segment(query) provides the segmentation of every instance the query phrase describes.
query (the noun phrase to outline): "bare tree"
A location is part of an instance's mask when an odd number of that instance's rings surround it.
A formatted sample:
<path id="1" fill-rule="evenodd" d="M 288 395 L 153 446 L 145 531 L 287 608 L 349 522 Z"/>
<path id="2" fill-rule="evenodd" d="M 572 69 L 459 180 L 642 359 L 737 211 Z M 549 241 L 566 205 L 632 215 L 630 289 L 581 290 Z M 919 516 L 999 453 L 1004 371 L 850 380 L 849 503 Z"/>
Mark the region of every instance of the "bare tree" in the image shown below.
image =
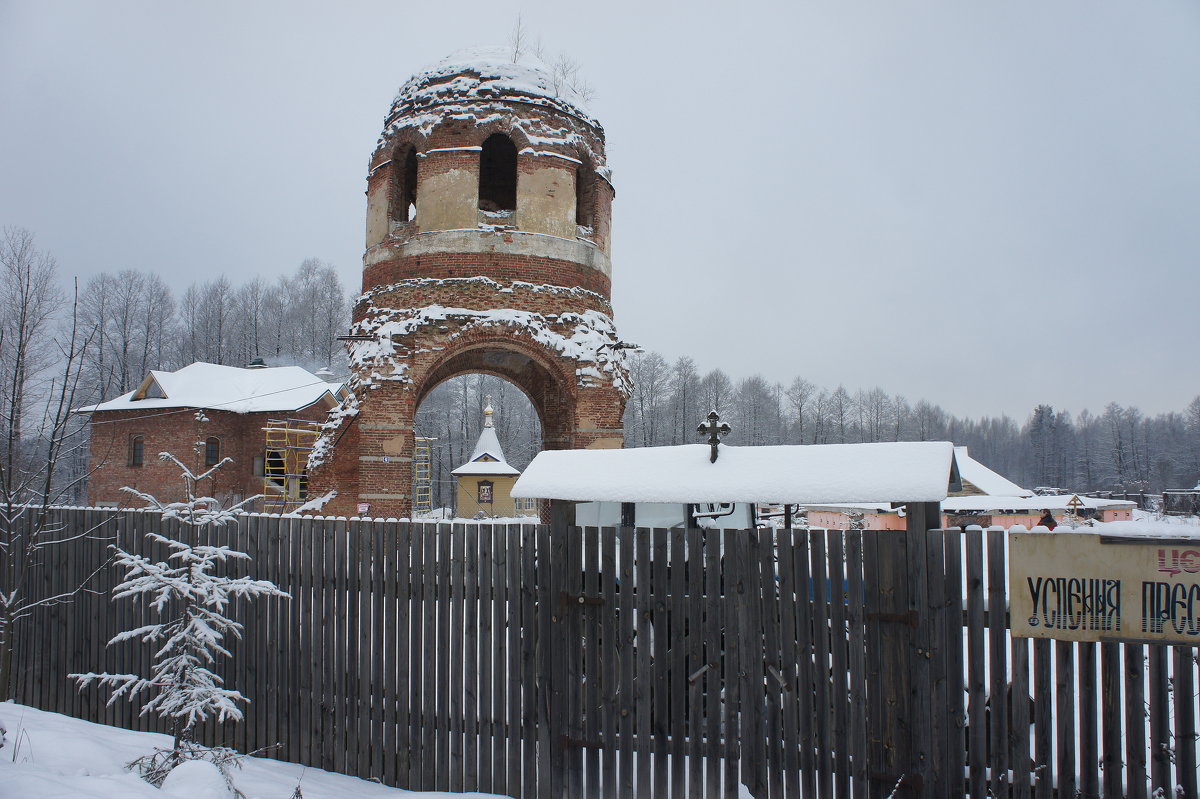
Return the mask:
<path id="1" fill-rule="evenodd" d="M 42 572 L 48 567 L 47 548 L 73 538 L 56 520 L 50 509 L 74 485 L 61 483 L 56 474 L 59 464 L 81 446 L 80 424 L 71 414 L 80 382 L 82 357 L 91 337 L 78 329 L 78 294 L 76 290 L 66 328 L 57 328 L 56 312 L 64 299 L 56 283 L 54 259 L 34 248 L 32 235 L 22 229 L 5 230 L 0 243 L 0 358 L 5 377 L 0 408 L 0 702 L 12 697 L 15 628 L 42 608 L 70 600 L 80 588 L 56 596 L 42 593 Z"/>

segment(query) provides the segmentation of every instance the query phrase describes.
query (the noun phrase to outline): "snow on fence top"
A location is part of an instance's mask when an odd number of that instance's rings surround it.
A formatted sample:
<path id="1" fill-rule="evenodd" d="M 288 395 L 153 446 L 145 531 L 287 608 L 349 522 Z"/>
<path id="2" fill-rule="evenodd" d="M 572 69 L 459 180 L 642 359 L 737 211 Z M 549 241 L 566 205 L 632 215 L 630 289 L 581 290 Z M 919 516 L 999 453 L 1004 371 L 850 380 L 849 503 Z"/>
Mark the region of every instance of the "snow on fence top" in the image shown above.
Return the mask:
<path id="1" fill-rule="evenodd" d="M 173 372 L 152 370 L 137 390 L 105 402 L 76 409 L 82 412 L 193 408 L 241 413 L 292 411 L 308 407 L 327 396 L 332 400 L 341 385 L 329 383 L 300 367 L 243 368 L 197 362 Z"/>
<path id="2" fill-rule="evenodd" d="M 823 445 L 742 447 L 721 445 L 716 463 L 709 463 L 710 446 L 704 444 L 612 450 L 561 450 L 540 452 L 514 485 L 513 497 L 593 501 L 671 503 L 716 502 L 778 502 L 808 504 L 843 502 L 940 501 L 946 498 L 954 466 L 954 446 L 948 442 L 907 442 Z"/>

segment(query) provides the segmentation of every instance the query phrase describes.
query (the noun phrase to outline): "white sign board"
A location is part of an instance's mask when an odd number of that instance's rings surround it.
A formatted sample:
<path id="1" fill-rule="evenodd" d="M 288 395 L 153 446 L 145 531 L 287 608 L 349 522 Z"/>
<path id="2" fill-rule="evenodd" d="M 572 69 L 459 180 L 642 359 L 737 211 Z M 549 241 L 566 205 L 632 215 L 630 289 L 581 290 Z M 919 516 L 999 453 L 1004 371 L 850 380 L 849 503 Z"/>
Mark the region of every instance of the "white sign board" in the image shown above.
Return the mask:
<path id="1" fill-rule="evenodd" d="M 1154 539 L 1071 533 L 1009 533 L 1010 626 L 1014 637 L 1047 638 L 1080 641 L 1133 641 L 1200 644 L 1200 541 L 1188 539 Z"/>

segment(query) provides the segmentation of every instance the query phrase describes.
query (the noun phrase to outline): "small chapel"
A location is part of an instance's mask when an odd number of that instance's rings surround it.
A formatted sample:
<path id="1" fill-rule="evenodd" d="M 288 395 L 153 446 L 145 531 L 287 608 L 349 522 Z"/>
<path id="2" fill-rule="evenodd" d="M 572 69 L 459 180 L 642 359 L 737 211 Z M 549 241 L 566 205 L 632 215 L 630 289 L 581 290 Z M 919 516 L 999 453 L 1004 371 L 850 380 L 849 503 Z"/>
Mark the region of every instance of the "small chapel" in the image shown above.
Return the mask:
<path id="1" fill-rule="evenodd" d="M 526 500 L 514 500 L 511 494 L 513 486 L 521 472 L 507 462 L 494 425 L 494 412 L 489 399 L 483 411 L 484 418 L 482 430 L 470 458 L 462 465 L 451 471 L 456 480 L 456 515 L 463 518 L 481 518 L 511 517 L 534 511 L 535 506 Z"/>

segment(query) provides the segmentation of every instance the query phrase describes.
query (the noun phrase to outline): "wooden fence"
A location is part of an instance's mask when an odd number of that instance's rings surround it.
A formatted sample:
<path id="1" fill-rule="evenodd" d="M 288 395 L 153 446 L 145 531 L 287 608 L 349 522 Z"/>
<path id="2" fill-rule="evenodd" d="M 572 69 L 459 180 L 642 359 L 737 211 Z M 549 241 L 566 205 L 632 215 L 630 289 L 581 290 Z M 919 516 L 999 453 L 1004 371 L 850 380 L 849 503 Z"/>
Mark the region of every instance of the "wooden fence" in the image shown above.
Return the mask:
<path id="1" fill-rule="evenodd" d="M 1060 797 L 1196 795 L 1196 661 L 1194 648 L 1014 640 L 1007 633 L 1004 534 L 998 531 L 879 532 L 662 530 L 412 524 L 246 515 L 237 526 L 205 534 L 250 554 L 253 563 L 235 568 L 274 582 L 292 595 L 233 608 L 246 627 L 220 673 L 250 699 L 244 724 L 208 724 L 200 737 L 248 751 L 275 745 L 266 755 L 414 789 L 489 792 L 516 797 L 735 797 L 741 782 L 757 797 L 1008 796 Z M 119 574 L 102 568 L 87 595 L 48 610 L 19 632 L 17 697 L 37 707 L 132 729 L 168 731 L 124 702 L 106 707 L 99 690 L 76 691 L 67 672 L 147 672 L 146 647 L 104 644 L 114 633 L 146 622 L 145 608 L 106 597 Z M 180 536 L 179 527 L 145 511 L 61 510 L 65 531 L 88 536 L 48 550 L 40 586 L 51 593 L 74 585 L 102 565 L 110 543 L 160 557 L 143 537 L 150 530 Z"/>

